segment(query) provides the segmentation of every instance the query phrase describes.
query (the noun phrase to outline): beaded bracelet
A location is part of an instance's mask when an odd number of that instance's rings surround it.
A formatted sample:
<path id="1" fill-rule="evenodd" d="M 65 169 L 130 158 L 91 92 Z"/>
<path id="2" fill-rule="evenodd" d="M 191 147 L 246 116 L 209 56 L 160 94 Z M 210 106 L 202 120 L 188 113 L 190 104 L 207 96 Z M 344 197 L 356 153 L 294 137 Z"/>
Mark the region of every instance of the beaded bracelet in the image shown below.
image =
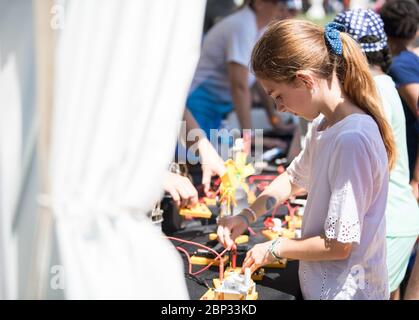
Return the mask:
<path id="1" fill-rule="evenodd" d="M 280 238 L 276 238 L 271 244 L 269 250 L 270 254 L 277 260 L 279 260 L 282 258 L 278 255 L 277 255 L 275 251 L 277 246 L 278 245 L 280 244 L 282 239 Z"/>

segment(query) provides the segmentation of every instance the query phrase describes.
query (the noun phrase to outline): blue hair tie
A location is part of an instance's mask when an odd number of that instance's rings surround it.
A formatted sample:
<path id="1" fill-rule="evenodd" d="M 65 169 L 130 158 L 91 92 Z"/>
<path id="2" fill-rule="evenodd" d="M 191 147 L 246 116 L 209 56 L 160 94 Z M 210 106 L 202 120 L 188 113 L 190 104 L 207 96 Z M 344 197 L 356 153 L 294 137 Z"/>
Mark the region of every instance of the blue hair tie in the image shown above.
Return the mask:
<path id="1" fill-rule="evenodd" d="M 325 39 L 327 46 L 331 52 L 337 55 L 342 55 L 342 43 L 339 32 L 345 32 L 346 30 L 345 26 L 339 23 L 333 22 L 329 23 L 325 26 Z"/>

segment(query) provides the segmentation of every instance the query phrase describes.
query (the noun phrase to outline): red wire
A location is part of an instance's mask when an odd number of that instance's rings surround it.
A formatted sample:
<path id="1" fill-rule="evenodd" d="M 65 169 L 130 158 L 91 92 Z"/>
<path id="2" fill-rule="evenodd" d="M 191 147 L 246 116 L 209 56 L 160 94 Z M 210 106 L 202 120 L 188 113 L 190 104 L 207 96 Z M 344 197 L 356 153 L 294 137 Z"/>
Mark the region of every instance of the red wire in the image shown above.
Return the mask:
<path id="1" fill-rule="evenodd" d="M 256 236 L 257 235 L 255 231 L 250 227 L 248 227 L 248 230 L 251 235 Z"/>
<path id="2" fill-rule="evenodd" d="M 236 268 L 237 252 L 237 251 L 235 248 L 232 252 L 232 258 L 231 265 L 233 269 Z"/>
<path id="3" fill-rule="evenodd" d="M 181 242 L 197 246 L 212 252 L 215 256 L 214 261 L 201 270 L 199 270 L 197 274 L 196 271 L 193 275 L 199 274 L 200 273 L 208 269 L 213 264 L 214 264 L 217 259 L 220 259 L 219 270 L 220 275 L 219 276 L 220 280 L 224 279 L 223 278 L 224 272 L 224 263 L 222 259 L 221 258 L 225 253 L 228 249 L 225 249 L 222 253 L 218 254 L 216 251 L 209 247 L 196 242 L 186 240 L 174 237 L 172 237 L 168 236 L 167 239 Z M 190 264 L 190 260 L 189 258 L 189 262 Z"/>
<path id="4" fill-rule="evenodd" d="M 190 256 L 188 252 L 184 248 L 177 246 L 176 249 L 184 253 L 186 256 L 188 260 L 188 271 L 191 275 L 192 271 L 192 265 L 190 260 Z"/>
<path id="5" fill-rule="evenodd" d="M 220 267 L 223 262 L 221 258 L 221 256 L 225 254 L 228 250 L 229 249 L 226 249 L 210 263 L 206 266 L 200 270 L 197 271 L 193 273 L 190 273 L 195 276 L 210 268 L 215 262 L 216 260 L 220 258 Z M 223 271 L 220 270 L 220 277 L 219 275 L 220 280 L 223 280 L 223 275 L 224 275 Z"/>
<path id="6" fill-rule="evenodd" d="M 274 218 L 277 212 L 279 207 L 280 207 L 280 204 L 279 204 L 277 205 L 276 205 L 272 211 L 272 218 Z"/>

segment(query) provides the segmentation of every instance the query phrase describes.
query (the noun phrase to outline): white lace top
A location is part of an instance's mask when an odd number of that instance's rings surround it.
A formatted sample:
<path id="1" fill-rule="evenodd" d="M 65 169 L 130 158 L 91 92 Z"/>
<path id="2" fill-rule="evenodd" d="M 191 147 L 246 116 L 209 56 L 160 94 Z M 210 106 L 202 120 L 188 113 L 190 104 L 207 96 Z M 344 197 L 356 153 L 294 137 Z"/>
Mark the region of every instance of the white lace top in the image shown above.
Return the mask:
<path id="1" fill-rule="evenodd" d="M 330 239 L 335 239 L 343 243 L 353 243 L 351 254 L 347 260 L 314 262 L 300 261 L 299 275 L 302 292 L 305 299 L 389 299 L 387 278 L 385 235 L 385 212 L 388 184 L 387 154 L 376 123 L 369 115 L 352 114 L 323 131 L 318 131 L 319 124 L 323 121 L 323 115 L 316 119 L 307 137 L 305 148 L 292 163 L 287 170 L 292 182 L 308 190 L 308 199 L 304 214 L 302 226 L 302 238 L 324 235 Z"/>

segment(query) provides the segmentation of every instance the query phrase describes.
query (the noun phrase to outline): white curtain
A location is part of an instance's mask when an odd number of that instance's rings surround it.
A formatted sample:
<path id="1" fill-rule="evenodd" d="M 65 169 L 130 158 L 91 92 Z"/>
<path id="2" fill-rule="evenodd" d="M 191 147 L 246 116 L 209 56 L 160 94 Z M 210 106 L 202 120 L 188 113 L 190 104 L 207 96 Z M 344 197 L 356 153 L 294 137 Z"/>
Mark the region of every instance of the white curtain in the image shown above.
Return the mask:
<path id="1" fill-rule="evenodd" d="M 170 299 L 188 298 L 180 256 L 174 248 L 150 222 L 145 215 L 162 194 L 162 181 L 168 164 L 173 157 L 177 133 L 191 79 L 199 55 L 205 0 L 70 0 L 64 3 L 65 20 L 57 41 L 55 84 L 50 166 L 51 192 L 46 198 L 54 216 L 59 253 L 64 269 L 64 290 L 66 298 L 73 299 L 107 298 Z"/>
<path id="2" fill-rule="evenodd" d="M 31 252 L 31 243 L 33 243 L 33 231 L 35 207 L 36 186 L 34 188 L 35 166 L 33 165 L 36 139 L 35 96 L 35 80 L 34 42 L 32 0 L 11 1 L 7 0 L 0 0 L 0 299 L 17 299 L 20 290 L 24 290 L 27 282 Z M 21 214 L 22 210 L 28 213 L 24 218 Z M 32 221 L 24 226 L 22 221 Z M 29 185 L 32 189 L 28 190 Z"/>

